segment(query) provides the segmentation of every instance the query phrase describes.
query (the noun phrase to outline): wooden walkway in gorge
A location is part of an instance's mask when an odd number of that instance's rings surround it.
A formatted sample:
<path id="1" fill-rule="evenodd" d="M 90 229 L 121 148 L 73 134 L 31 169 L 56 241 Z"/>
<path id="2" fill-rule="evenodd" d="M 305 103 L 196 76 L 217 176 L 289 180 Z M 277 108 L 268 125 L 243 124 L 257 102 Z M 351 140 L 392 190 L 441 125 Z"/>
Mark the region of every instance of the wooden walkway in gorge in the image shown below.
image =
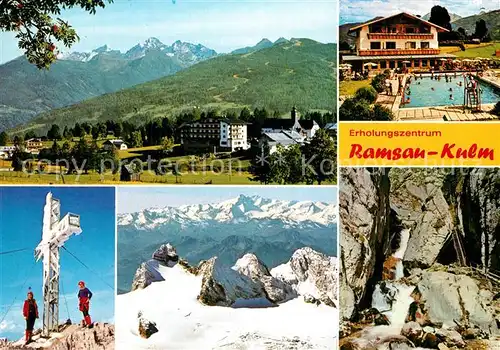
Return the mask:
<path id="1" fill-rule="evenodd" d="M 452 233 L 452 238 L 453 244 L 457 257 L 458 263 L 463 266 L 467 266 L 466 254 L 464 249 L 462 240 L 460 236 L 460 234 L 457 230 Z"/>
<path id="2" fill-rule="evenodd" d="M 477 273 L 487 278 L 493 283 L 495 283 L 499 288 L 500 286 L 500 272 L 498 271 L 493 270 L 489 269 L 485 269 L 484 267 L 477 265 L 475 266 L 470 266 L 473 272 Z"/>
<path id="3" fill-rule="evenodd" d="M 478 273 L 487 278 L 500 287 L 500 277 L 499 272 L 471 263 L 470 265 L 468 264 L 462 238 L 459 231 L 454 231 L 451 236 L 453 244 L 457 257 L 457 261 L 460 265 L 465 267 L 467 266 L 471 268 L 473 272 Z"/>
<path id="4" fill-rule="evenodd" d="M 461 236 L 459 232 L 456 231 L 452 233 L 452 239 L 454 248 L 457 256 L 457 260 L 460 265 L 465 267 L 466 266 L 470 267 L 472 271 L 479 274 L 488 279 L 493 283 L 500 287 L 500 272 L 472 263 L 467 265 L 467 262 L 465 250 Z"/>

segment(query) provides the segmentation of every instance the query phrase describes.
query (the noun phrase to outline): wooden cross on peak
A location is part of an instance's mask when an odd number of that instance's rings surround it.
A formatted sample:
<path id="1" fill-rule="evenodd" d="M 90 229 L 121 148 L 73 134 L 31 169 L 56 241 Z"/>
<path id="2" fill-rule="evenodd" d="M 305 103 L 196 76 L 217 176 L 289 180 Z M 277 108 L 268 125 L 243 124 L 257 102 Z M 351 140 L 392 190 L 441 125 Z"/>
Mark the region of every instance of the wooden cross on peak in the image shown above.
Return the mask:
<path id="1" fill-rule="evenodd" d="M 44 208 L 42 239 L 35 251 L 35 257 L 38 261 L 43 257 L 43 293 L 44 303 L 43 322 L 42 337 L 49 337 L 51 332 L 57 332 L 59 323 L 59 279 L 60 275 L 59 250 L 64 244 L 73 234 L 78 235 L 82 232 L 80 225 L 80 216 L 72 213 L 67 213 L 61 220 L 61 204 L 59 200 L 53 197 L 50 191 L 46 197 L 46 202 Z"/>

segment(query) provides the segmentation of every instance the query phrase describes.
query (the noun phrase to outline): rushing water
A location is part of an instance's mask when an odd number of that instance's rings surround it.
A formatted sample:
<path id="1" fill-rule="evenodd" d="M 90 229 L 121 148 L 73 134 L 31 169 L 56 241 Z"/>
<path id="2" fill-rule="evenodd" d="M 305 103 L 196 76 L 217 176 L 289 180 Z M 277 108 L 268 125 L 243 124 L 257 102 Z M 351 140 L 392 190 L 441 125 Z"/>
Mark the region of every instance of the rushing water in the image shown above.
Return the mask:
<path id="1" fill-rule="evenodd" d="M 464 101 L 464 78 L 460 75 L 455 76 L 450 76 L 448 83 L 443 76 L 440 80 L 431 79 L 430 77 L 417 78 L 419 79 L 412 78 L 410 86 L 411 93 L 409 95 L 405 91 L 405 99 L 410 98 L 410 103 L 400 106 L 403 108 L 438 106 L 457 105 L 462 106 Z M 500 101 L 500 91 L 492 86 L 479 81 L 482 92 L 482 103 L 495 103 Z M 462 86 L 458 85 L 462 82 Z"/>
<path id="2" fill-rule="evenodd" d="M 382 350 L 431 350 L 420 347 L 413 347 L 405 343 L 407 339 L 400 335 L 406 320 L 410 306 L 414 301 L 412 294 L 416 287 L 406 285 L 402 279 L 404 276 L 402 261 L 407 249 L 410 236 L 410 229 L 405 229 L 400 232 L 400 243 L 399 247 L 391 256 L 397 260 L 395 268 L 396 272 L 394 276 L 394 280 L 387 280 L 379 282 L 375 287 L 372 297 L 372 307 L 377 309 L 381 313 L 386 316 L 390 324 L 386 325 L 373 326 L 365 328 L 355 342 L 359 348 L 366 348 Z"/>
<path id="3" fill-rule="evenodd" d="M 403 229 L 400 234 L 400 247 L 394 252 L 392 256 L 397 259 L 395 281 L 383 281 L 378 283 L 375 287 L 372 297 L 372 307 L 376 309 L 387 317 L 390 323 L 390 326 L 377 326 L 373 327 L 365 333 L 366 337 L 376 337 L 380 334 L 389 335 L 399 335 L 403 326 L 405 323 L 409 308 L 414 299 L 411 295 L 415 288 L 414 286 L 409 286 L 398 280 L 404 277 L 403 266 L 402 260 L 407 249 L 410 235 L 410 229 Z"/>
<path id="4" fill-rule="evenodd" d="M 397 280 L 403 277 L 404 277 L 404 272 L 402 260 L 403 260 L 405 253 L 407 249 L 410 233 L 410 229 L 405 229 L 401 231 L 400 236 L 401 236 L 400 241 L 400 246 L 396 252 L 392 255 L 393 257 L 398 259 L 396 266 L 395 280 Z"/>
<path id="5" fill-rule="evenodd" d="M 415 288 L 414 286 L 408 286 L 402 283 L 390 281 L 383 284 L 378 284 L 375 288 L 372 298 L 372 306 L 378 310 L 388 318 L 393 328 L 398 330 L 398 334 L 405 322 L 410 305 L 415 300 L 410 296 Z"/>

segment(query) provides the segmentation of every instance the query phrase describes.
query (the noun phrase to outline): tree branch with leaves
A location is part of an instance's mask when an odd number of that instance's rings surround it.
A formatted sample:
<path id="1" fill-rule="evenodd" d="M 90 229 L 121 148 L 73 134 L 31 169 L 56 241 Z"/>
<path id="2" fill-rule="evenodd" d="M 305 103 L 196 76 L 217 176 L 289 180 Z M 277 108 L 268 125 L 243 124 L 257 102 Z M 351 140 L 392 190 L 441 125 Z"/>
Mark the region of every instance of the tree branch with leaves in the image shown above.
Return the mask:
<path id="1" fill-rule="evenodd" d="M 69 23 L 58 17 L 62 10 L 74 8 L 78 7 L 91 14 L 95 14 L 98 8 L 105 8 L 105 2 L 112 3 L 112 0 L 0 0 L 0 31 L 14 32 L 18 43 L 19 48 L 23 50 L 29 62 L 35 65 L 40 69 L 47 69 L 57 60 L 58 50 L 57 46 L 60 45 L 70 48 L 79 38 L 75 30 Z"/>

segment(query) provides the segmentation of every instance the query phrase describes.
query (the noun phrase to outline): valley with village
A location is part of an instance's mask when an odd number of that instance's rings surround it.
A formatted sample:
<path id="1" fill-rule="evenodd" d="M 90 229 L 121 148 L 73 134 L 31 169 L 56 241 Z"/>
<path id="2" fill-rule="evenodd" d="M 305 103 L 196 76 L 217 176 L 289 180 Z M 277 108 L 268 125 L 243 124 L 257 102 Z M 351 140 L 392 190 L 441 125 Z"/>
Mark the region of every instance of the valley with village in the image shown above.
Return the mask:
<path id="1" fill-rule="evenodd" d="M 148 183 L 185 184 L 334 183 L 336 179 L 336 106 L 329 93 L 336 90 L 336 44 L 324 44 L 308 39 L 279 39 L 274 42 L 264 39 L 254 46 L 236 50 L 228 54 L 219 54 L 203 46 L 177 41 L 170 46 L 153 37 L 122 53 L 104 46 L 89 53 L 72 52 L 60 55 L 49 71 L 38 71 L 23 56 L 0 66 L 5 89 L 0 96 L 0 120 L 5 121 L 0 137 L 0 183 L 51 183 L 55 184 L 90 183 Z M 91 70 L 93 75 L 100 71 L 101 77 L 89 76 Z M 46 91 L 49 81 L 53 84 L 50 90 Z"/>

